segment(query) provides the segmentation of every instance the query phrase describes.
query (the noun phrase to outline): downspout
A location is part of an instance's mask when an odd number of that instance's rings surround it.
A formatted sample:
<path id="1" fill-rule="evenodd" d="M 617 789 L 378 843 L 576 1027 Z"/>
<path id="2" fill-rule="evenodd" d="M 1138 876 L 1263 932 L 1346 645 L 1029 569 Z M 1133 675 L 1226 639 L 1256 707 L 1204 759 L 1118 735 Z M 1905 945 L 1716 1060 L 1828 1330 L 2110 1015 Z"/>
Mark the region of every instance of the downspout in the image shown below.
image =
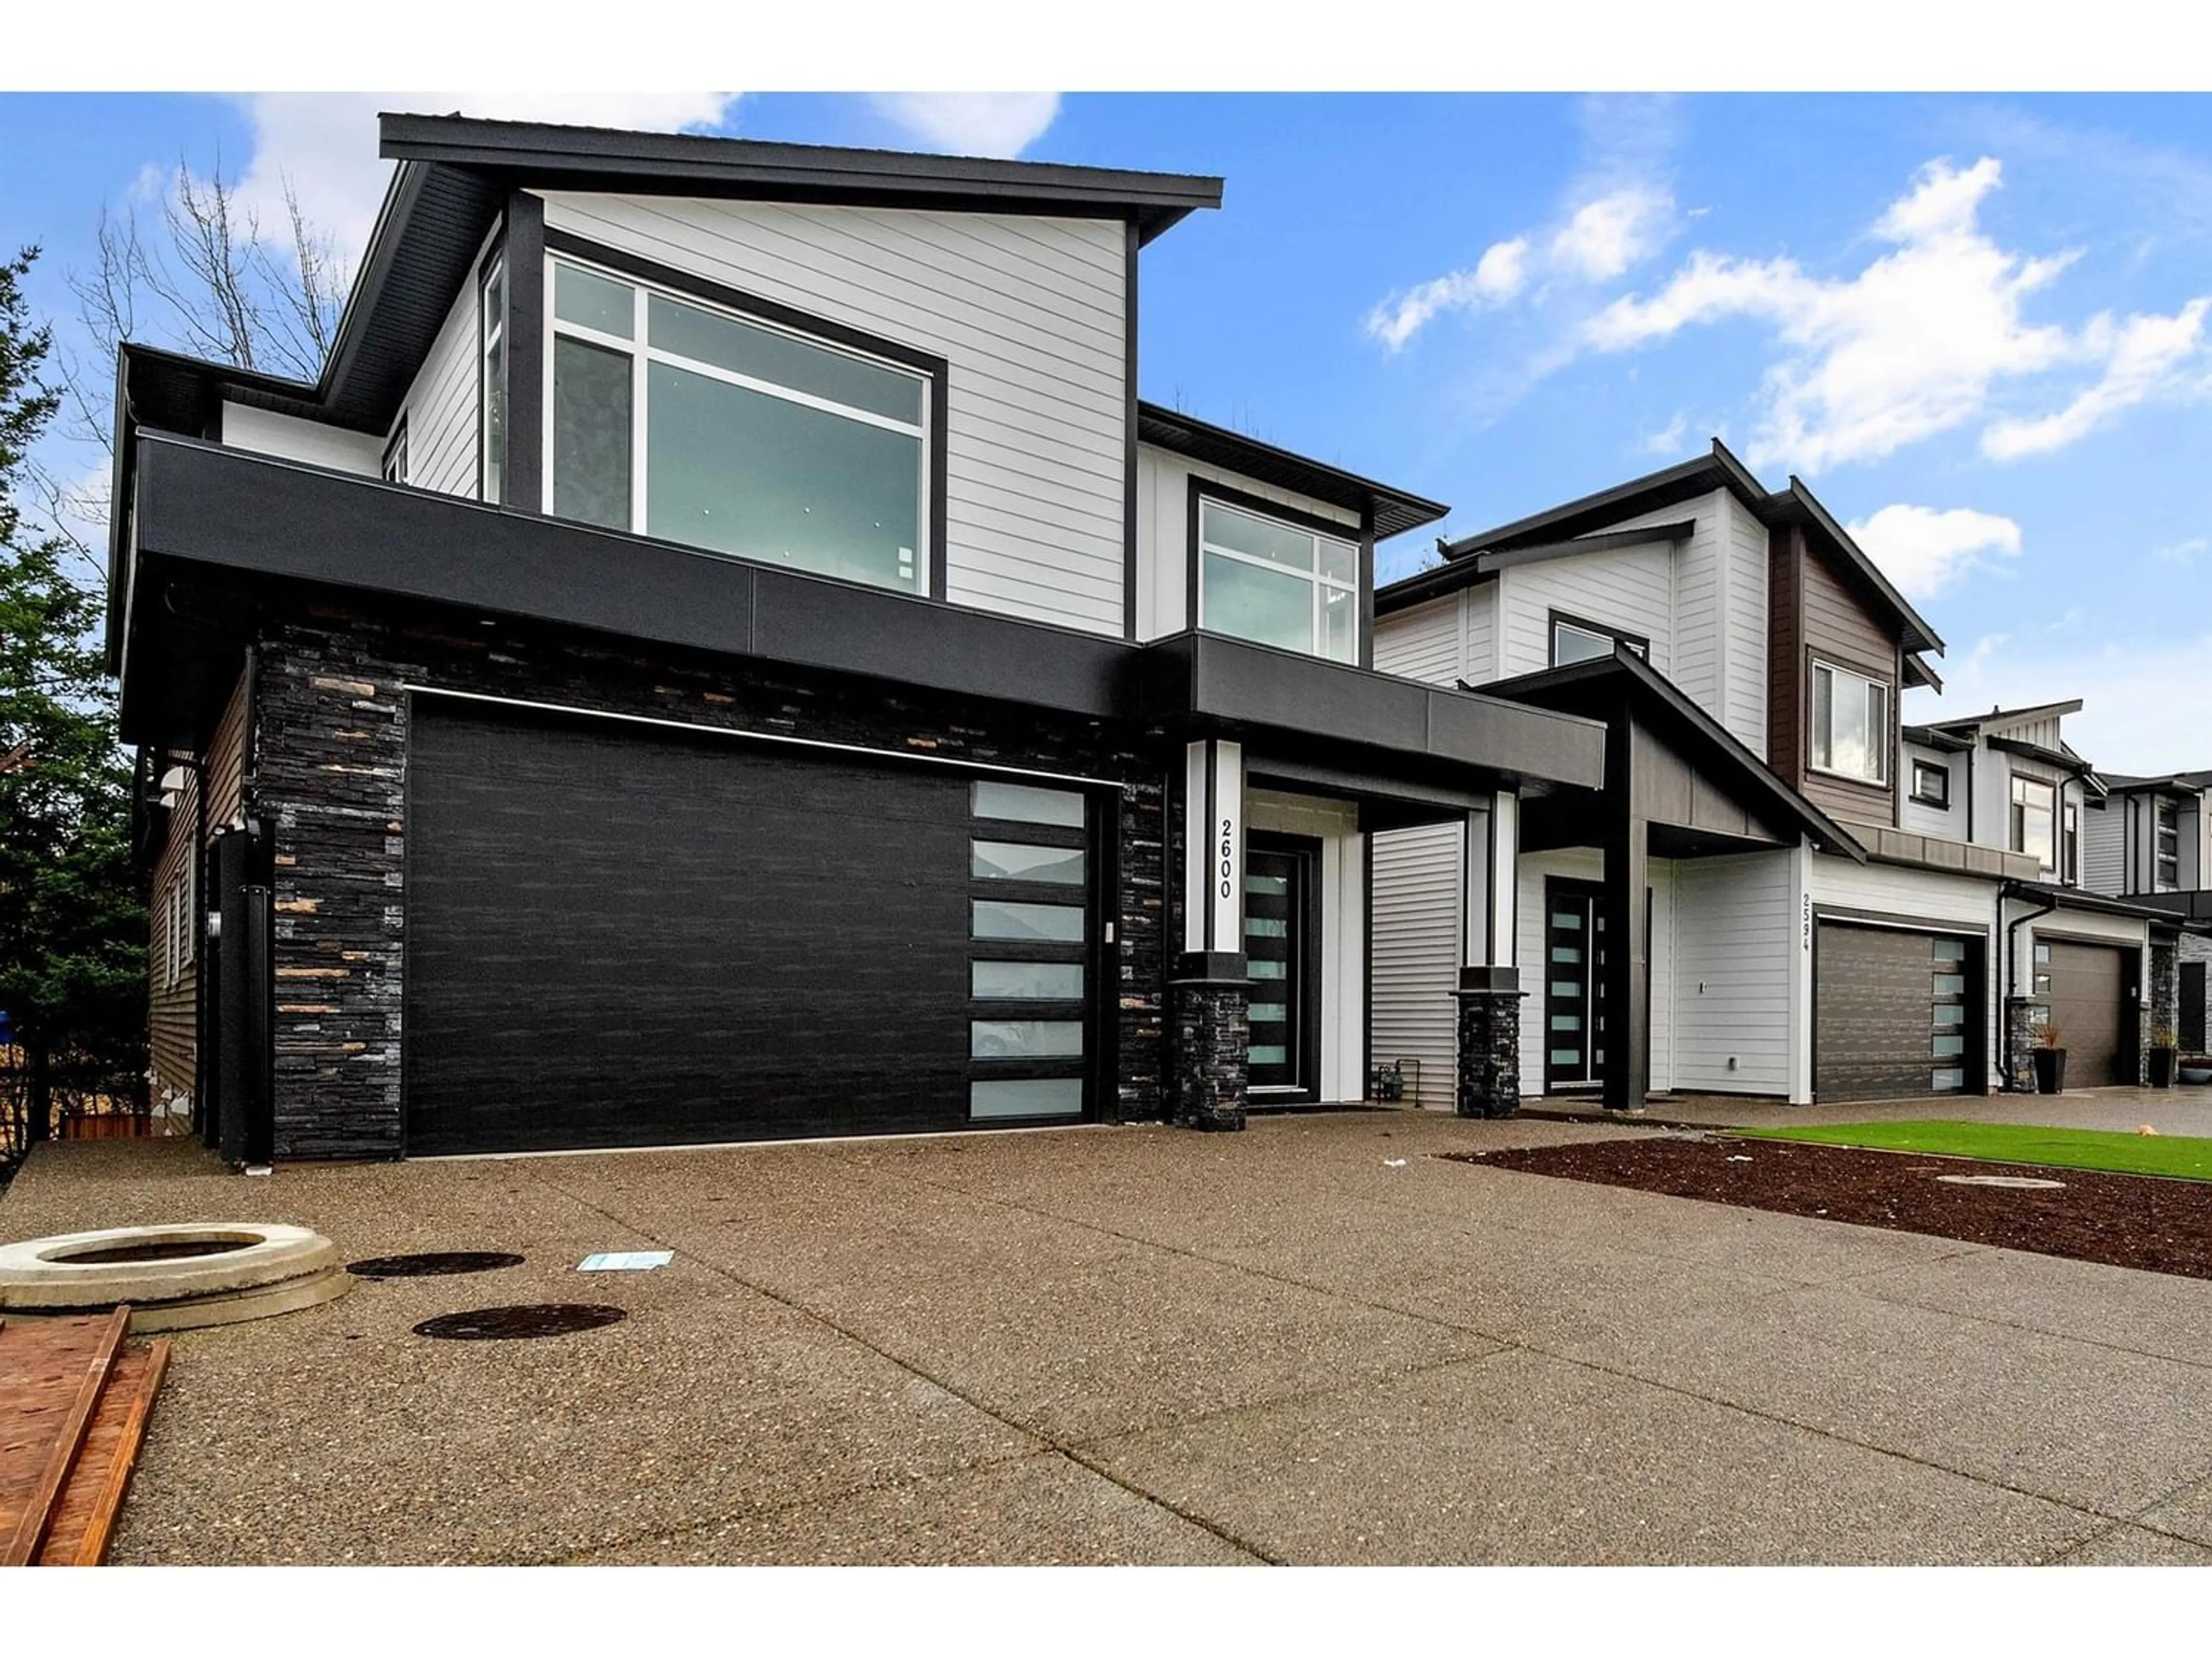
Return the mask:
<path id="1" fill-rule="evenodd" d="M 2008 1093 L 2021 1091 L 2013 1065 L 2009 1024 L 2010 1009 L 2016 993 L 2017 933 L 2023 923 L 2035 921 L 2055 911 L 2060 907 L 2056 898 L 2047 899 L 2039 909 L 2027 912 L 2006 924 L 2003 918 L 2006 899 L 2021 896 L 2020 884 L 2008 879 L 2000 884 L 1996 902 L 1996 917 L 2005 952 L 2003 1007 L 2002 1011 L 2005 1022 L 2004 1039 L 2001 1048 L 2000 1068 Z"/>

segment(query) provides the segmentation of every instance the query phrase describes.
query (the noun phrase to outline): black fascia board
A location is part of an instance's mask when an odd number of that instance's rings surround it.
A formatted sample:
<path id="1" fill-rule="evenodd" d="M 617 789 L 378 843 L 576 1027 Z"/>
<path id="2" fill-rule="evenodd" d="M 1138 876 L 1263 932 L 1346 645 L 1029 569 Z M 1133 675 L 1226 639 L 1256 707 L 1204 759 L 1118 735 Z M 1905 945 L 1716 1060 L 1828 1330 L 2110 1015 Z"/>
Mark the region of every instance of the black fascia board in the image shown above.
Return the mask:
<path id="1" fill-rule="evenodd" d="M 828 669 L 1105 719 L 1122 709 L 1137 648 L 1121 641 L 738 560 L 625 532 L 613 532 L 198 441 L 147 434 L 138 440 L 133 562 L 220 571 L 259 581 L 292 582 L 600 632 L 666 647 Z M 140 571 L 126 570 L 125 594 L 139 586 Z M 137 700 L 125 663 L 125 698 Z"/>
<path id="2" fill-rule="evenodd" d="M 1476 534 L 1439 544 L 1447 559 L 1457 560 L 1483 551 L 1501 551 L 1520 544 L 1571 540 L 1590 530 L 1601 530 L 1624 517 L 1675 504 L 1725 486 L 1756 511 L 1763 511 L 1771 497 L 1754 477 L 1716 439 L 1709 453 Z"/>
<path id="3" fill-rule="evenodd" d="M 1947 753 L 1959 753 L 1971 750 L 1975 745 L 1972 739 L 1939 726 L 1923 725 L 1902 725 L 1899 729 L 1900 737 L 1905 741 Z"/>
<path id="4" fill-rule="evenodd" d="M 1941 696 L 1944 685 L 1940 676 L 1920 653 L 1908 651 L 1904 653 L 1905 683 L 1907 688 L 1920 686 L 1930 689 Z"/>
<path id="5" fill-rule="evenodd" d="M 1983 741 L 1992 750 L 2021 757 L 2069 774 L 2087 777 L 2094 775 L 2094 769 L 2089 763 L 2077 757 L 2022 740 L 1999 736 L 1984 736 Z"/>
<path id="6" fill-rule="evenodd" d="M 2003 896 L 2055 903 L 2057 908 L 2143 920 L 2155 924 L 2173 925 L 2186 915 L 2179 907 L 2150 902 L 2153 896 L 2147 895 L 2136 899 L 2121 898 L 2052 884 L 2008 878 L 2003 884 Z M 2189 898 L 2189 894 L 2166 894 L 2155 896 L 2168 900 Z"/>
<path id="7" fill-rule="evenodd" d="M 380 115 L 380 153 L 384 157 L 494 174 L 534 187 L 732 196 L 752 198 L 1123 218 L 1137 224 L 1141 240 L 1148 241 L 1195 210 L 1220 205 L 1223 181 L 1217 177 L 1100 168 L 1061 164 L 786 143 L 702 135 L 628 131 L 547 124 L 386 112 Z"/>
<path id="8" fill-rule="evenodd" d="M 1503 569 L 1595 552 L 1686 540 L 1695 532 L 1695 520 L 1681 520 L 1634 528 L 1598 532 L 1565 541 L 1532 544 L 1502 550 L 1481 550 L 1471 557 L 1461 557 L 1403 579 L 1377 592 L 1376 609 L 1379 617 L 1488 580 Z"/>
<path id="9" fill-rule="evenodd" d="M 1267 483 L 1316 499 L 1364 517 L 1372 516 L 1374 537 L 1379 541 L 1434 522 L 1448 514 L 1449 507 L 1150 402 L 1139 401 L 1139 435 L 1141 441 Z"/>
<path id="10" fill-rule="evenodd" d="M 1661 714 L 1661 725 L 1688 737 L 1717 766 L 1707 776 L 1736 801 L 1765 819 L 1779 813 L 1827 850 L 1865 864 L 1869 859 L 1864 847 L 1841 825 L 1777 776 L 1767 765 L 1663 675 L 1627 648 L 1617 645 L 1613 654 L 1486 684 L 1480 690 L 1492 697 L 1553 705 L 1572 702 L 1619 678 L 1625 679 L 1632 705 Z"/>
<path id="11" fill-rule="evenodd" d="M 1603 784 L 1605 732 L 1602 722 L 1458 691 L 1207 633 L 1186 631 L 1147 646 L 1139 714 L 1146 719 L 1187 729 L 1230 733 L 1275 732 L 1306 744 L 1335 745 L 1372 757 L 1392 757 L 1413 775 L 1445 781 L 1437 768 L 1449 766 L 1506 787 L 1564 786 L 1595 790 Z"/>

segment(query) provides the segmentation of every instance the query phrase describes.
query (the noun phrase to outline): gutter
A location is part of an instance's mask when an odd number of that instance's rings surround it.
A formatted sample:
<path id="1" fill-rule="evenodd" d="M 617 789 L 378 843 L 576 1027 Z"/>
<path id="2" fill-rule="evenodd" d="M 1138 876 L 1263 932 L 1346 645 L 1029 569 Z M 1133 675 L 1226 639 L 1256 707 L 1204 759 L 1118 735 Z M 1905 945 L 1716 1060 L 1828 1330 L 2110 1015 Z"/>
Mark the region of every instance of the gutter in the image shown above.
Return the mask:
<path id="1" fill-rule="evenodd" d="M 1999 1067 L 2005 1079 L 2006 1092 L 2022 1092 L 2014 1072 L 2009 1037 L 2009 1009 L 2016 994 L 2017 933 L 2021 925 L 2056 912 L 2060 907 L 2057 898 L 2046 896 L 2041 908 L 2024 914 L 2008 925 L 2004 922 L 2004 908 L 2007 899 L 2020 896 L 2019 884 L 2008 880 L 2000 884 L 1996 902 L 1996 920 L 2005 951 L 2003 1013 L 2006 1024 Z"/>

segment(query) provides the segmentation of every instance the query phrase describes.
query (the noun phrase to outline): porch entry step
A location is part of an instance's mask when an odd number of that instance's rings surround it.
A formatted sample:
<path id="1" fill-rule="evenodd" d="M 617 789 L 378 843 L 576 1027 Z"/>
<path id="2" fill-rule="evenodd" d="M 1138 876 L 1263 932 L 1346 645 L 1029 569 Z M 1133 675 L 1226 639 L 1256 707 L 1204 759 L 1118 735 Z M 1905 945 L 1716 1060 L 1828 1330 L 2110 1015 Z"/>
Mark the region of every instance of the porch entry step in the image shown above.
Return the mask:
<path id="1" fill-rule="evenodd" d="M 126 1304 L 100 1316 L 0 1320 L 0 1565 L 94 1565 L 104 1559 L 170 1353 L 167 1341 L 126 1346 L 131 1310 Z"/>

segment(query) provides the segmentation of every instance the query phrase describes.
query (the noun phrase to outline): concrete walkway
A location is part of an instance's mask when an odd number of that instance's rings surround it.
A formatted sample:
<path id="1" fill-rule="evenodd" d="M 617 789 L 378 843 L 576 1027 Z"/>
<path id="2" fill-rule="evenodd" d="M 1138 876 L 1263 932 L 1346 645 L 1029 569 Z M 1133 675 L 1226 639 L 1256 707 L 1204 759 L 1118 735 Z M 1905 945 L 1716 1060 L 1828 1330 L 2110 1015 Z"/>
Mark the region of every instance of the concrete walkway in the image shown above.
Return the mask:
<path id="1" fill-rule="evenodd" d="M 289 1219 L 328 1231 L 349 1258 L 417 1249 L 517 1249 L 526 1266 L 471 1278 L 370 1283 L 324 1309 L 182 1338 L 115 1548 L 119 1561 L 2212 1562 L 2212 1285 L 1489 1170 L 1429 1154 L 1639 1131 L 1388 1112 L 1262 1120 L 1241 1136 L 1139 1127 L 888 1143 L 285 1170 L 264 1180 L 225 1176 L 188 1144 L 92 1143 L 42 1148 L 0 1205 L 0 1237 L 188 1218 Z M 410 1334 L 432 1313 L 550 1299 L 617 1302 L 626 1323 L 547 1341 L 441 1344 Z M 659 1247 L 678 1255 L 655 1273 L 578 1275 L 587 1251 Z"/>

